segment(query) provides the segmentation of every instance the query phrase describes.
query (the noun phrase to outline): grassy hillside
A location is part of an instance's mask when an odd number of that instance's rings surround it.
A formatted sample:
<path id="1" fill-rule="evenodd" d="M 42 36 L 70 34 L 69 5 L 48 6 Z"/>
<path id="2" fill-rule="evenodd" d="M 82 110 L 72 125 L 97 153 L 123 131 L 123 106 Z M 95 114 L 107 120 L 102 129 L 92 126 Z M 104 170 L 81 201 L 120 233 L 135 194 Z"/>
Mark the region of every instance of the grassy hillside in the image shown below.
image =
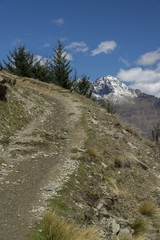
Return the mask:
<path id="1" fill-rule="evenodd" d="M 151 142 L 143 140 L 135 130 L 120 122 L 115 115 L 111 115 L 99 105 L 88 99 L 79 95 L 65 91 L 52 85 L 45 84 L 32 79 L 24 81 L 17 77 L 17 84 L 13 87 L 8 85 L 7 97 L 7 101 L 1 101 L 1 107 L 0 123 L 1 131 L 1 145 L 5 148 L 9 142 L 13 134 L 22 129 L 33 120 L 36 119 L 46 110 L 47 104 L 40 94 L 35 93 L 34 87 L 39 85 L 42 91 L 47 91 L 55 97 L 56 92 L 65 96 L 66 104 L 72 96 L 72 103 L 77 103 L 82 113 L 77 124 L 77 131 L 84 131 L 84 145 L 79 147 L 72 145 L 69 149 L 70 152 L 69 157 L 72 162 L 77 164 L 77 168 L 68 178 L 61 189 L 59 190 L 48 199 L 48 208 L 51 213 L 45 214 L 44 219 L 39 222 L 31 239 L 38 240 L 42 240 L 53 239 L 58 240 L 62 239 L 66 240 L 79 239 L 113 239 L 126 240 L 135 239 L 139 240 L 160 238 L 160 217 L 159 213 L 160 199 L 160 156 L 157 147 Z M 68 118 L 71 124 L 75 116 L 75 112 L 68 112 Z M 62 127 L 61 132 L 67 133 L 66 125 Z M 55 145 L 59 138 L 54 138 Z M 29 88 L 27 86 L 32 83 L 33 86 Z M 73 138 L 76 132 L 71 132 Z M 50 147 L 47 151 L 53 151 Z M 61 101 L 65 101 L 62 97 Z"/>

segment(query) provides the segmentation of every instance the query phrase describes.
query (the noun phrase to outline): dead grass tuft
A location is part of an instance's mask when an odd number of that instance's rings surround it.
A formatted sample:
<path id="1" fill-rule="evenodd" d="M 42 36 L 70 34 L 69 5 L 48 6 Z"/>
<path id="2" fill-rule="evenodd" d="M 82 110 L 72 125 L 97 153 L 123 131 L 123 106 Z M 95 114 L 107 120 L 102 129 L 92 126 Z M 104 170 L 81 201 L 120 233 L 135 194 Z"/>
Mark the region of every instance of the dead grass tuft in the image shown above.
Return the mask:
<path id="1" fill-rule="evenodd" d="M 99 153 L 97 147 L 89 147 L 87 150 L 87 154 L 91 157 L 98 157 L 99 155 Z"/>
<path id="2" fill-rule="evenodd" d="M 126 156 L 121 155 L 119 156 L 117 156 L 114 161 L 114 164 L 116 168 L 129 168 L 131 165 L 130 160 L 125 157 Z"/>
<path id="3" fill-rule="evenodd" d="M 110 190 L 116 195 L 119 195 L 120 191 L 119 193 L 119 189 L 117 185 L 116 179 L 115 179 L 111 177 L 109 178 L 107 178 L 105 182 L 106 185 L 109 186 Z"/>
<path id="4" fill-rule="evenodd" d="M 146 240 L 146 239 L 145 235 L 141 235 L 133 237 L 129 236 L 124 236 L 126 235 L 122 236 L 118 239 L 121 240 Z"/>
<path id="5" fill-rule="evenodd" d="M 70 224 L 63 218 L 58 216 L 53 212 L 49 212 L 44 216 L 43 225 L 43 232 L 48 235 L 50 240 L 54 239 L 55 240 L 79 240 L 101 240 L 101 239 L 97 234 L 94 228 L 81 229 L 70 223 Z"/>
<path id="6" fill-rule="evenodd" d="M 155 214 L 157 209 L 157 207 L 156 203 L 150 200 L 151 201 L 146 201 L 141 204 L 139 208 L 139 212 L 143 215 L 151 216 Z"/>
<path id="7" fill-rule="evenodd" d="M 147 219 L 145 217 L 141 216 L 136 219 L 135 220 L 131 226 L 131 227 L 134 231 L 135 235 L 141 235 L 145 233 L 149 230 L 149 223 Z"/>

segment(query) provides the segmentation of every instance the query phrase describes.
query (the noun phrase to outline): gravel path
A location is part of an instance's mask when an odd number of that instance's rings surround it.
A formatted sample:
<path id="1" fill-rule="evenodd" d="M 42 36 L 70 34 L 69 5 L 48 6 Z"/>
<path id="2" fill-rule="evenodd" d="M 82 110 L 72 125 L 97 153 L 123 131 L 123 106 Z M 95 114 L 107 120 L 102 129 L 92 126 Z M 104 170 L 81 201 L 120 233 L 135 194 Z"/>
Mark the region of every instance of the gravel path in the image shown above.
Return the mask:
<path id="1" fill-rule="evenodd" d="M 47 106 L 46 111 L 38 118 L 34 120 L 24 129 L 16 134 L 12 137 L 9 145 L 5 150 L 3 154 L 6 161 L 2 166 L 0 178 L 0 240 L 22 240 L 26 239 L 32 230 L 33 223 L 42 216 L 47 207 L 46 200 L 56 195 L 57 190 L 62 187 L 64 182 L 68 179 L 70 174 L 75 170 L 78 165 L 77 161 L 71 159 L 71 149 L 76 147 L 83 148 L 85 134 L 81 128 L 79 121 L 81 116 L 81 105 L 73 94 L 72 95 L 66 91 L 58 91 L 45 90 L 41 87 L 26 83 L 25 87 L 29 88 L 35 91 L 35 94 L 40 94 L 45 101 Z M 11 150 L 15 149 L 18 153 L 15 157 L 11 156 Z M 44 147 L 44 142 L 46 146 Z"/>

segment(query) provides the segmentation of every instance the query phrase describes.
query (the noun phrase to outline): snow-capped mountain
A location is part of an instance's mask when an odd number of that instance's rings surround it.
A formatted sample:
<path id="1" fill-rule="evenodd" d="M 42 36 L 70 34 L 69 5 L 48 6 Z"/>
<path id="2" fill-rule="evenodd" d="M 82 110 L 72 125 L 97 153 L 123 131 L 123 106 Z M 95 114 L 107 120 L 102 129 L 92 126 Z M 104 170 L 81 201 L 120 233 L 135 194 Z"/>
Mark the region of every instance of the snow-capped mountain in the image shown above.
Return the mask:
<path id="1" fill-rule="evenodd" d="M 108 75 L 109 76 L 99 78 L 95 81 L 92 84 L 93 96 L 99 101 L 105 101 L 109 100 L 111 103 L 114 110 L 121 120 L 128 123 L 128 124 L 132 125 L 145 137 L 151 136 L 152 128 L 156 125 L 160 118 L 160 98 L 144 93 L 139 90 L 135 90 L 128 87 L 123 83 L 116 78 L 112 76 Z"/>
<path id="2" fill-rule="evenodd" d="M 99 78 L 95 81 L 92 83 L 93 89 L 93 93 L 94 97 L 98 100 L 109 100 L 115 103 L 120 101 L 123 102 L 127 100 L 128 100 L 128 98 L 132 99 L 137 97 L 136 91 L 133 89 L 131 89 L 128 87 L 126 85 L 116 78 L 112 76 L 108 75 L 108 76 Z"/>

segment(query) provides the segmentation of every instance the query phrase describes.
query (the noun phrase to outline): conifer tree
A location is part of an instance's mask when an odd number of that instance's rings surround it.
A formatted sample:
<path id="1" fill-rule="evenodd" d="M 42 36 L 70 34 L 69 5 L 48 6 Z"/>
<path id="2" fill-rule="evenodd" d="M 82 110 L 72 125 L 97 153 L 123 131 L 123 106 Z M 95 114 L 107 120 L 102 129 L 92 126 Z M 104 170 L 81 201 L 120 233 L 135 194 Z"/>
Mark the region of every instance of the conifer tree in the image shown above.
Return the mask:
<path id="1" fill-rule="evenodd" d="M 35 56 L 34 62 L 32 67 L 31 72 L 32 77 L 40 80 L 44 82 L 48 82 L 48 83 L 52 82 L 53 78 L 53 71 L 50 60 L 48 58 L 43 62 L 42 63 L 42 58 L 39 60 L 35 59 L 37 58 Z"/>
<path id="2" fill-rule="evenodd" d="M 91 88 L 91 84 L 89 80 L 89 77 L 88 77 L 84 74 L 80 80 L 76 82 L 78 83 L 75 84 L 75 91 L 79 93 L 80 94 L 84 95 L 89 98 L 91 98 L 92 92 Z"/>
<path id="3" fill-rule="evenodd" d="M 72 69 L 70 67 L 70 63 L 67 59 L 66 57 L 67 55 L 64 49 L 64 47 L 60 40 L 58 40 L 58 46 L 54 49 L 55 53 L 55 55 L 53 57 L 53 71 L 54 75 L 53 78 L 54 82 L 64 88 L 71 89 L 72 83 L 69 75 L 72 71 Z"/>
<path id="4" fill-rule="evenodd" d="M 2 63 L 0 61 L 0 72 L 3 68 Z"/>
<path id="5" fill-rule="evenodd" d="M 31 75 L 31 70 L 33 63 L 34 56 L 29 52 L 31 51 L 26 50 L 26 47 L 20 43 L 20 45 L 16 48 L 15 48 L 13 52 L 9 51 L 9 54 L 11 55 L 7 55 L 8 62 L 7 63 L 4 59 L 3 61 L 8 71 L 14 74 L 21 76 L 30 77 Z"/>

